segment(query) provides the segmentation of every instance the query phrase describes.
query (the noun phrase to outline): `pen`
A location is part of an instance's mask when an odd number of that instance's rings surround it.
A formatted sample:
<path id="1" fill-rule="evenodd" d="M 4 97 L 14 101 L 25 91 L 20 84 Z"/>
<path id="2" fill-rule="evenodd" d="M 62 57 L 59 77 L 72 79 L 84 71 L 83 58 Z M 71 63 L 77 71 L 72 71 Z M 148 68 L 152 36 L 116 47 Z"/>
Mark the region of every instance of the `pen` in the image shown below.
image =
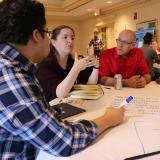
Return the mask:
<path id="1" fill-rule="evenodd" d="M 108 87 L 104 86 L 105 89 L 110 89 L 112 88 Z"/>
<path id="2" fill-rule="evenodd" d="M 133 99 L 133 97 L 131 96 L 127 97 L 117 108 L 122 108 L 120 107 L 125 106 L 130 103 Z"/>
<path id="3" fill-rule="evenodd" d="M 135 160 L 140 159 L 145 157 L 152 156 L 158 154 L 160 154 L 160 151 L 154 151 L 156 152 L 152 152 L 144 154 L 131 157 L 123 159 L 126 160 Z"/>

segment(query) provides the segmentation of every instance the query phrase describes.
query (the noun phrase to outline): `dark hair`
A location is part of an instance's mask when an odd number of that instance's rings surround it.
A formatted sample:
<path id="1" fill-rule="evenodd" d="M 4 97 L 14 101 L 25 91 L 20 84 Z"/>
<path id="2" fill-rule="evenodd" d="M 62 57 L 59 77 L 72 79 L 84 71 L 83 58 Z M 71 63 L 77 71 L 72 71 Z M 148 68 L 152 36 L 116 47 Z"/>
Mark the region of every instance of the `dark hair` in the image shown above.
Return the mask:
<path id="1" fill-rule="evenodd" d="M 0 42 L 8 42 L 18 44 L 27 44 L 27 43 L 29 39 L 32 34 L 33 30 L 38 29 L 43 38 L 44 34 L 43 30 L 46 24 L 45 14 L 45 10 L 43 4 L 34 0 L 3 0 L 0 4 Z"/>
<path id="2" fill-rule="evenodd" d="M 148 32 L 147 32 L 144 37 L 143 39 L 143 43 L 146 44 L 150 44 L 151 43 L 153 38 L 153 34 Z"/>
<path id="3" fill-rule="evenodd" d="M 71 30 L 72 30 L 72 31 L 75 35 L 74 29 L 73 31 L 73 28 L 70 27 L 65 25 L 60 25 L 62 26 L 59 26 L 53 29 L 51 33 L 51 39 L 57 40 L 56 39 L 57 37 L 60 33 L 62 29 L 66 29 L 67 28 Z"/>

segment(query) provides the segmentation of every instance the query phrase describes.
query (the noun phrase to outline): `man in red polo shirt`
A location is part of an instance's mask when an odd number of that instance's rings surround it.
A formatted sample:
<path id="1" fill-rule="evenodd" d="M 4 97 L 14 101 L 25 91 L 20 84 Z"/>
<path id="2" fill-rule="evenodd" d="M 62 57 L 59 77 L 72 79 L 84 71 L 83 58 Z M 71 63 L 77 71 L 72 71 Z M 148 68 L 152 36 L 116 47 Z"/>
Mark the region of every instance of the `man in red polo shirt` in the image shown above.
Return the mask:
<path id="1" fill-rule="evenodd" d="M 117 40 L 116 38 L 117 46 L 116 48 L 107 49 L 100 54 L 100 74 L 99 72 L 100 78 L 100 83 L 103 85 L 109 85 L 113 86 L 114 84 L 114 75 L 117 74 L 121 74 L 122 76 L 122 85 L 126 87 L 141 88 L 145 87 L 145 85 L 151 81 L 151 78 L 150 71 L 145 60 L 143 53 L 140 49 L 136 48 L 134 48 L 136 41 L 136 37 L 133 31 L 129 30 L 123 30 L 119 35 Z"/>

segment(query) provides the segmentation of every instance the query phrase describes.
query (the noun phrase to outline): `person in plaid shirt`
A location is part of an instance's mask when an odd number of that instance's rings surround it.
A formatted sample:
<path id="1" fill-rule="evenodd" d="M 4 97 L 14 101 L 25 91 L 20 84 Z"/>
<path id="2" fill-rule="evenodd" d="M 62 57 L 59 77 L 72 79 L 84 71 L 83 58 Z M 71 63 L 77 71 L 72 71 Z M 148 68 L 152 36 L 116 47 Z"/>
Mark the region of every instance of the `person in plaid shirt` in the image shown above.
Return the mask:
<path id="1" fill-rule="evenodd" d="M 36 154 L 40 149 L 50 154 L 57 156 L 69 156 L 81 150 L 90 144 L 101 132 L 110 127 L 118 124 L 123 120 L 124 108 L 118 109 L 111 107 L 101 116 L 91 121 L 87 120 L 83 120 L 75 122 L 61 121 L 55 118 L 48 103 L 46 101 L 44 97 L 43 92 L 35 75 L 36 69 L 36 64 L 42 61 L 49 53 L 49 38 L 47 34 L 44 5 L 34 0 L 3 0 L 0 4 L 0 81 L 0 160 L 32 160 L 36 158 Z"/>
<path id="2" fill-rule="evenodd" d="M 94 38 L 90 40 L 92 41 L 89 42 L 89 47 L 93 47 L 94 55 L 97 57 L 101 56 L 100 55 L 101 50 L 103 46 L 103 44 L 102 40 L 98 38 L 98 31 L 94 31 Z"/>

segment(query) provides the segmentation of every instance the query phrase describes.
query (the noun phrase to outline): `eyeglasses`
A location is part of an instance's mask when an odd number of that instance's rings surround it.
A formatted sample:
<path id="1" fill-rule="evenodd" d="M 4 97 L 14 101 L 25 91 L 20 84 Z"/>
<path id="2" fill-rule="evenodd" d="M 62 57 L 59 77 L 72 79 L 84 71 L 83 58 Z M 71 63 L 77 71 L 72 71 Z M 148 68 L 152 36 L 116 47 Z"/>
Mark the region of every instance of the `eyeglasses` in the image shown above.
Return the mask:
<path id="1" fill-rule="evenodd" d="M 124 40 L 124 41 L 118 38 L 119 39 L 116 39 L 117 44 L 122 43 L 120 44 L 127 45 L 128 45 L 136 43 L 137 42 L 128 42 Z"/>
<path id="2" fill-rule="evenodd" d="M 38 29 L 41 31 L 47 33 L 49 37 L 51 36 L 52 32 L 53 31 L 49 31 L 47 27 L 46 29 Z"/>

